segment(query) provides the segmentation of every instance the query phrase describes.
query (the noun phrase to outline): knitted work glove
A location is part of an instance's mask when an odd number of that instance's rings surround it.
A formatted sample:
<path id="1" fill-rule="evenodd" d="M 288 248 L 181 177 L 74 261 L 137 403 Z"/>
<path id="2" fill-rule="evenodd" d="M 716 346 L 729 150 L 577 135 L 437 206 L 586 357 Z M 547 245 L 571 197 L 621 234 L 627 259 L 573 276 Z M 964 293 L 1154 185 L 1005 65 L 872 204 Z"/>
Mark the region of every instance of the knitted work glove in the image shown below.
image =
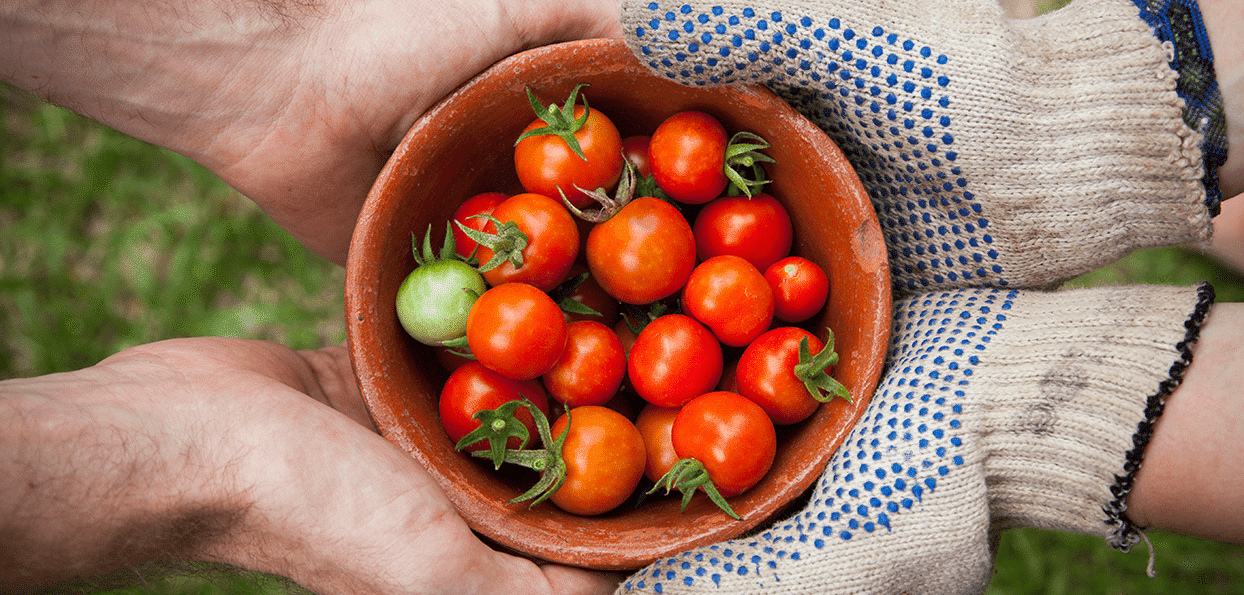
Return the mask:
<path id="1" fill-rule="evenodd" d="M 1129 0 L 1080 0 L 1043 17 L 1008 21 L 996 0 L 838 0 L 683 3 L 679 0 L 625 0 L 621 9 L 623 28 L 636 55 L 656 71 L 685 84 L 764 82 L 830 134 L 850 159 L 871 195 L 886 237 L 896 290 L 915 291 L 961 286 L 1042 287 L 1110 262 L 1139 247 L 1207 241 L 1209 217 L 1217 210 L 1216 176 L 1201 163 L 1203 135 L 1190 128 L 1183 116 L 1198 123 L 1214 112 L 1213 96 L 1198 103 L 1199 111 L 1186 114 L 1171 64 L 1176 52 L 1154 32 L 1171 32 L 1170 18 L 1200 15 L 1192 0 L 1139 2 L 1183 10 L 1146 9 L 1144 13 Z M 1178 66 L 1192 68 L 1214 85 L 1207 42 L 1200 62 L 1185 56 Z M 1195 31 L 1175 30 L 1197 47 Z"/>
<path id="2" fill-rule="evenodd" d="M 898 302 L 888 371 L 859 423 L 832 460 L 803 509 L 759 533 L 661 560 L 627 579 L 620 590 L 650 593 L 982 593 L 989 582 L 998 532 L 1023 525 L 1099 535 L 1122 547 L 1136 542 L 1138 533 L 1122 518 L 1123 501 L 1165 396 L 1176 386 L 1213 294 L 1209 287 L 1189 288 L 1136 286 L 1051 292 L 980 288 L 933 293 Z"/>
<path id="3" fill-rule="evenodd" d="M 887 372 L 862 418 L 798 513 L 755 534 L 658 561 L 623 583 L 622 592 L 968 593 L 985 591 L 998 534 L 1009 527 L 1034 526 L 1098 535 L 1125 550 L 1141 537 L 1124 515 L 1124 503 L 1165 396 L 1177 386 L 1213 294 L 1209 288 L 1137 287 L 1048 292 L 1010 288 L 1051 286 L 1143 246 L 1205 241 L 1218 198 L 1214 169 L 1226 152 L 1210 57 L 1192 0 L 1080 0 L 1043 18 L 1010 22 L 993 0 L 886 1 L 825 0 L 777 5 L 623 0 L 622 19 L 633 51 L 653 69 L 688 85 L 763 81 L 830 134 L 852 161 L 871 196 L 887 240 L 897 293 L 934 292 L 899 300 Z"/>

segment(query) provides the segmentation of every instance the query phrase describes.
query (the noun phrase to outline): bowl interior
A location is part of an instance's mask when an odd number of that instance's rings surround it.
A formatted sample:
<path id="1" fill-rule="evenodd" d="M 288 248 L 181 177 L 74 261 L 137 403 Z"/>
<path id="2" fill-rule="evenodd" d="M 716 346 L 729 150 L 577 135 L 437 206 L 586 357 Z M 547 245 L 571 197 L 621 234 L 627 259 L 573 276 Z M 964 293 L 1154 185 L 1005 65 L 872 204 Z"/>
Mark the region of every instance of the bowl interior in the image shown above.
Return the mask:
<path id="1" fill-rule="evenodd" d="M 861 184 L 839 150 L 826 135 L 763 87 L 689 87 L 652 75 L 620 41 L 592 40 L 545 47 L 513 56 L 473 79 L 424 116 L 411 130 L 380 175 L 365 204 L 353 238 L 347 270 L 346 305 L 348 339 L 354 368 L 371 414 L 384 436 L 410 453 L 432 473 L 473 529 L 499 546 L 553 562 L 600 569 L 633 569 L 669 554 L 736 536 L 776 515 L 814 481 L 861 414 L 880 376 L 890 324 L 890 283 L 884 246 L 877 220 Z M 533 508 L 505 503 L 531 485 L 532 476 L 502 474 L 457 452 L 439 424 L 437 401 L 446 376 L 430 349 L 409 338 L 398 323 L 393 305 L 399 284 L 415 265 L 410 251 L 412 231 L 421 237 L 431 223 L 440 232 L 460 201 L 482 191 L 519 192 L 513 165 L 513 140 L 534 117 L 524 91 L 530 87 L 543 103 L 562 103 L 572 88 L 581 82 L 590 106 L 609 114 L 624 136 L 650 132 L 666 117 L 681 110 L 701 110 L 717 116 L 730 131 L 751 130 L 772 142 L 769 192 L 783 202 L 794 220 L 795 252 L 824 266 L 831 280 L 831 300 L 817 328 L 832 328 L 841 358 L 833 373 L 855 396 L 853 405 L 837 399 L 800 425 L 781 429 L 779 451 L 771 471 L 759 485 L 730 501 L 744 521 L 729 519 L 704 497 L 697 496 L 683 513 L 675 496 L 649 498 L 641 505 L 594 517 L 574 516 L 545 503 Z"/>

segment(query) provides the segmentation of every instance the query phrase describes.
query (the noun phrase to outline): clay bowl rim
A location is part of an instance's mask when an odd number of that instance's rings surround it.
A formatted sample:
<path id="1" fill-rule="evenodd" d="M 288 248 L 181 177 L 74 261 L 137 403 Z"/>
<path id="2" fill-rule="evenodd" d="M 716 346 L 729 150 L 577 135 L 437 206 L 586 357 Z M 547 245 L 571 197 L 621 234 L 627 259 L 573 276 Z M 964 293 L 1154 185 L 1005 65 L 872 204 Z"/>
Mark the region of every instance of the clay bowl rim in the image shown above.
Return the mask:
<path id="1" fill-rule="evenodd" d="M 839 149 L 823 132 L 761 85 L 710 89 L 689 87 L 652 75 L 621 41 L 596 39 L 540 47 L 511 56 L 464 84 L 436 105 L 412 127 L 381 172 L 365 202 L 352 241 L 347 263 L 345 306 L 348 350 L 367 408 L 383 435 L 417 460 L 437 481 L 472 529 L 495 546 L 554 563 L 606 570 L 632 570 L 664 556 L 739 536 L 776 516 L 807 492 L 861 416 L 882 374 L 891 321 L 890 276 L 880 226 L 864 188 Z M 396 197 L 396 192 L 417 192 L 424 210 L 439 210 L 427 219 L 445 221 L 456 204 L 484 186 L 463 190 L 449 202 L 427 197 L 439 188 L 422 186 L 418 171 L 455 150 L 432 142 L 437 134 L 471 135 L 470 128 L 444 124 L 462 116 L 462 107 L 500 93 L 516 94 L 530 114 L 523 88 L 530 85 L 541 96 L 564 98 L 570 87 L 590 77 L 591 105 L 605 111 L 612 103 L 600 97 L 608 81 L 628 80 L 627 87 L 655 88 L 681 98 L 683 108 L 754 110 L 767 109 L 766 124 L 811 140 L 803 149 L 826 165 L 801 174 L 836 200 L 828 210 L 841 211 L 830 243 L 854 257 L 842 262 L 821 254 L 832 280 L 848 279 L 853 300 L 847 302 L 837 284 L 824 325 L 847 315 L 859 320 L 858 331 L 835 328 L 842 360 L 834 372 L 855 396 L 853 404 L 838 400 L 820 408 L 804 429 L 786 431 L 801 449 L 792 455 L 780 451 L 774 470 L 758 486 L 730 501 L 743 520 L 735 522 L 698 495 L 682 514 L 675 496 L 645 502 L 643 507 L 596 517 L 579 517 L 561 512 L 549 502 L 528 510 L 525 504 L 509 505 L 505 502 L 522 490 L 488 477 L 492 470 L 455 452 L 438 424 L 419 423 L 413 413 L 435 414 L 436 387 L 425 386 L 431 404 L 394 395 L 402 375 L 414 375 L 414 367 L 437 368 L 430 350 L 408 339 L 394 338 L 395 316 L 392 305 L 397 285 L 414 266 L 409 254 L 409 229 L 396 223 L 401 205 L 414 199 Z M 592 74 L 547 84 L 545 79 L 563 77 L 569 62 L 590 66 Z M 822 243 L 810 243 L 796 224 L 796 250 L 822 250 Z M 403 239 L 405 259 L 381 256 L 381 246 L 401 247 Z M 774 193 L 781 200 L 782 183 L 775 176 Z M 776 150 L 784 144 L 772 137 Z"/>

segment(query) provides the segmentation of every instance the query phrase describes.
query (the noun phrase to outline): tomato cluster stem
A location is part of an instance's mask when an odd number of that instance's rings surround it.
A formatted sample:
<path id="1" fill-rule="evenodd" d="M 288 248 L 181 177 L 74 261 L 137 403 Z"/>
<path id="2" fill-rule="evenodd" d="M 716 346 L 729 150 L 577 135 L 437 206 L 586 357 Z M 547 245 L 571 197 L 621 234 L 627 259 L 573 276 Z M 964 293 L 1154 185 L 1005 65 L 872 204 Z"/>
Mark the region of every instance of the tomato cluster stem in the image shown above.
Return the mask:
<path id="1" fill-rule="evenodd" d="M 852 397 L 846 387 L 826 372 L 829 367 L 838 363 L 839 356 L 834 349 L 834 336 L 831 329 L 827 329 L 827 337 L 824 347 L 815 355 L 811 354 L 810 345 L 807 337 L 802 338 L 799 345 L 799 362 L 793 369 L 795 375 L 804 385 L 812 397 L 821 402 L 829 402 L 836 396 L 841 397 L 849 403 L 853 402 Z"/>
<path id="2" fill-rule="evenodd" d="M 477 451 L 471 454 L 478 458 L 491 458 L 498 469 L 502 463 L 515 464 L 539 472 L 541 477 L 532 488 L 508 502 L 513 504 L 530 500 L 529 507 L 534 507 L 555 493 L 566 480 L 567 466 L 562 455 L 565 441 L 569 431 L 569 423 L 557 438 L 552 437 L 548 418 L 529 399 L 509 401 L 491 412 L 496 413 L 489 419 L 503 419 L 511 426 L 518 426 L 526 436 L 528 430 L 512 416 L 518 406 L 524 406 L 531 412 L 544 447 L 539 449 L 504 449 L 508 436 L 499 440 L 502 452 L 498 456 L 496 443 L 490 442 L 492 448 L 491 452 Z M 469 442 L 465 436 L 456 448 L 460 449 L 480 439 Z M 489 411 L 481 411 L 475 415 L 482 420 L 481 415 Z M 567 423 L 571 413 L 567 412 Z M 524 436 L 522 443 L 527 444 Z"/>
<path id="3" fill-rule="evenodd" d="M 702 489 L 715 504 L 734 519 L 741 520 L 740 516 L 732 509 L 713 483 L 703 463 L 693 458 L 685 458 L 677 461 L 665 475 L 660 478 L 646 494 L 652 494 L 663 487 L 666 495 L 676 488 L 683 494 L 681 504 L 681 511 L 685 512 L 686 507 L 698 489 Z"/>

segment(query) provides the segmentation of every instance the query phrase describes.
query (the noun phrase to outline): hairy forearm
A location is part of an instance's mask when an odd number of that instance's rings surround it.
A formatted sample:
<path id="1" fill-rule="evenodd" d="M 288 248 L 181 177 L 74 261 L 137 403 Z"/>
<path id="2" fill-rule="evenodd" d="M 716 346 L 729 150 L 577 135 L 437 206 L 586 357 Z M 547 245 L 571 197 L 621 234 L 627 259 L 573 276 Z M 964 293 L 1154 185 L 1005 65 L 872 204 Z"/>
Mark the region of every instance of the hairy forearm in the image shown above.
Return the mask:
<path id="1" fill-rule="evenodd" d="M 204 497 L 205 455 L 196 436 L 183 436 L 171 441 L 126 402 L 143 389 L 107 370 L 92 370 L 0 382 L 0 474 L 6 480 L 0 483 L 0 592 L 26 592 L 67 580 L 91 576 L 158 558 L 189 558 L 214 539 L 230 531 L 241 520 L 244 509 L 219 497 Z"/>
<path id="2" fill-rule="evenodd" d="M 255 2 L 251 3 L 137 2 L 130 0 L 92 0 L 71 3 L 39 0 L 17 0 L 0 4 L 0 77 L 21 88 L 136 137 L 202 159 L 209 157 L 215 134 L 271 110 L 262 103 L 276 99 L 263 96 L 264 81 L 247 74 L 255 71 L 278 72 L 291 66 L 283 63 L 279 46 L 297 41 L 307 30 L 298 25 L 312 10 L 301 3 Z"/>
<path id="3" fill-rule="evenodd" d="M 1204 325 L 1182 383 L 1167 400 L 1165 410 L 1157 425 L 1133 490 L 1128 499 L 1130 517 L 1139 524 L 1220 540 L 1244 543 L 1244 480 L 1238 472 L 1244 463 L 1244 401 L 1239 388 L 1244 382 L 1244 303 L 1222 303 L 1213 307 Z"/>

